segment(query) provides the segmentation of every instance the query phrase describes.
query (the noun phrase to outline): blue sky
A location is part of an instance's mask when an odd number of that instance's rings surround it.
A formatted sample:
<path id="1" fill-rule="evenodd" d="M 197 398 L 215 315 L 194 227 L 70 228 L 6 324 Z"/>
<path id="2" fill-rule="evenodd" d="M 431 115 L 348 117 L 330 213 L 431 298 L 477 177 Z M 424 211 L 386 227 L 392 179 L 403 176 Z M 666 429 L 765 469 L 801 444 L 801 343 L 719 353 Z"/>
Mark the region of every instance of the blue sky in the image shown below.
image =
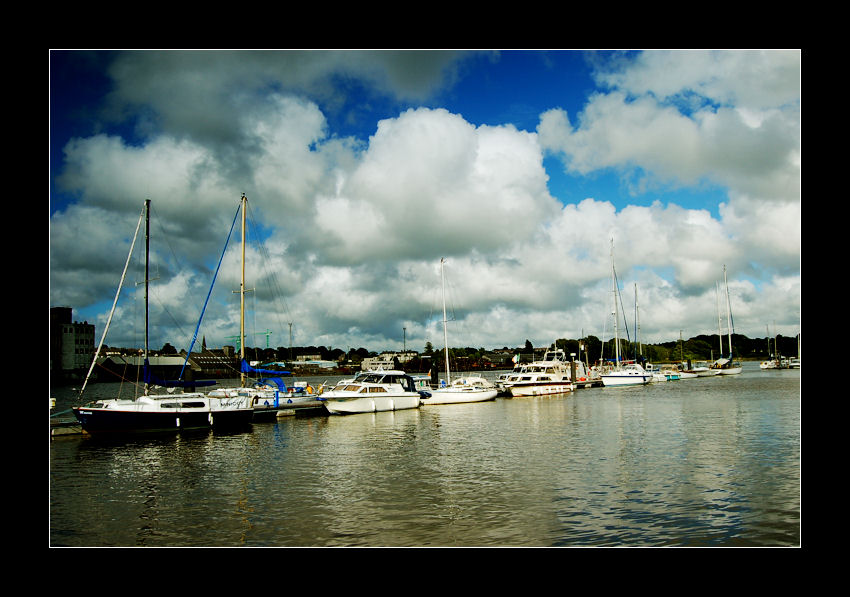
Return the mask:
<path id="1" fill-rule="evenodd" d="M 252 274 L 284 296 L 257 292 L 251 317 L 258 329 L 276 329 L 272 344 L 286 345 L 291 321 L 295 344 L 398 349 L 405 327 L 409 346 L 440 345 L 433 315 L 440 257 L 445 257 L 456 301 L 451 343 L 487 347 L 544 344 L 559 337 L 610 336 L 610 240 L 624 297 L 640 290 L 641 335 L 650 342 L 717 332 L 716 285 L 727 265 L 736 331 L 752 337 L 800 332 L 800 52 L 588 52 L 584 51 L 380 52 L 146 52 L 51 52 L 50 304 L 72 306 L 77 320 L 104 321 L 143 199 L 151 198 L 156 222 L 152 242 L 159 266 L 152 343 L 169 341 L 180 349 L 194 325 L 239 196 L 245 191 L 265 242 Z M 202 333 L 213 347 L 235 333 L 231 294 L 234 275 L 222 273 L 224 290 L 209 310 Z M 118 325 L 112 345 L 132 345 L 136 328 Z"/>

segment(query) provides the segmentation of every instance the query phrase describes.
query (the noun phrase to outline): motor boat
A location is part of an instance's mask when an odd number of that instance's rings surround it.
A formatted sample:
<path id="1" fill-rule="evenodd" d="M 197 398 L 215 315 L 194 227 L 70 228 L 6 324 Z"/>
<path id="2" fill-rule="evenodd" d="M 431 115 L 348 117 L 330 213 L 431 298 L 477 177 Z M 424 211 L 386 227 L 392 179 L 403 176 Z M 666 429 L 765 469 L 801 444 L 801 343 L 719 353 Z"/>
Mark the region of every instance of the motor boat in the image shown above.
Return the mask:
<path id="1" fill-rule="evenodd" d="M 576 372 L 576 379 L 590 379 L 594 375 L 587 372 L 584 363 L 580 361 L 568 361 L 565 352 L 561 349 L 554 349 L 546 352 L 542 360 L 517 366 L 502 382 L 504 389 L 514 397 L 548 395 L 569 392 L 576 388 L 572 375 L 572 366 L 575 362 Z"/>
<path id="2" fill-rule="evenodd" d="M 323 403 L 330 414 L 352 414 L 391 411 L 418 408 L 423 397 L 424 390 L 417 390 L 413 378 L 405 372 L 396 370 L 368 371 L 359 373 L 354 379 L 344 385 L 338 384 L 331 389 L 317 396 L 317 400 Z"/>

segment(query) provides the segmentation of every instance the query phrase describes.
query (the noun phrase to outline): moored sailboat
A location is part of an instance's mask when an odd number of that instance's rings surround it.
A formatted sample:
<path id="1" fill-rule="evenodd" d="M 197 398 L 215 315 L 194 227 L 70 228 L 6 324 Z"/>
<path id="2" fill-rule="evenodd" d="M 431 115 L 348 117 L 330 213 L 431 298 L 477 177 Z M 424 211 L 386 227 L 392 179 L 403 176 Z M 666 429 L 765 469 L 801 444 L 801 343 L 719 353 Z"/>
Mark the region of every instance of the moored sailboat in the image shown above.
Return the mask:
<path id="1" fill-rule="evenodd" d="M 282 376 L 290 376 L 291 372 L 251 367 L 246 358 L 245 351 L 245 298 L 246 288 L 245 267 L 247 216 L 248 200 L 243 192 L 237 214 L 241 216 L 241 258 L 240 299 L 240 327 L 239 340 L 240 362 L 240 386 L 232 388 L 222 388 L 211 391 L 209 395 L 213 397 L 247 397 L 252 407 L 259 411 L 300 402 L 311 402 L 315 400 L 312 389 L 305 385 L 287 387 Z M 248 381 L 249 373 L 256 381 L 250 385 Z"/>
<path id="2" fill-rule="evenodd" d="M 726 270 L 725 264 L 723 268 L 727 307 L 728 334 L 729 348 L 728 357 L 722 357 L 718 359 L 711 365 L 711 369 L 716 371 L 721 375 L 733 375 L 742 373 L 742 364 L 733 361 L 732 336 L 733 330 L 731 308 Z M 720 339 L 720 354 L 723 355 L 723 340 L 721 328 L 719 309 L 718 304 L 718 332 Z"/>
<path id="3" fill-rule="evenodd" d="M 443 268 L 445 259 L 441 259 L 440 265 L 442 296 L 444 337 L 445 348 L 446 386 L 422 394 L 421 405 L 428 405 L 479 402 L 493 400 L 497 396 L 498 391 L 495 385 L 478 376 L 471 378 L 458 378 L 453 383 L 451 379 L 447 327 L 447 317 L 445 293 L 445 281 Z"/>
<path id="4" fill-rule="evenodd" d="M 76 406 L 71 409 L 86 433 L 124 433 L 148 431 L 170 431 L 179 430 L 250 426 L 253 416 L 253 411 L 248 400 L 242 397 L 212 397 L 199 392 L 155 394 L 150 393 L 153 380 L 148 367 L 148 310 L 150 215 L 150 200 L 146 200 L 144 206 L 116 296 L 95 357 L 80 393 L 82 396 L 109 328 L 143 219 L 145 223 L 145 303 L 144 378 L 143 395 L 133 399 L 119 398 L 96 400 L 82 406 Z M 199 382 L 169 383 L 174 387 L 181 385 L 204 385 Z"/>
<path id="5" fill-rule="evenodd" d="M 612 281 L 614 301 L 615 362 L 614 367 L 601 375 L 604 387 L 614 387 L 638 385 L 645 385 L 651 382 L 653 375 L 636 362 L 626 363 L 620 360 L 619 339 L 619 291 L 614 263 L 613 250 L 613 240 L 612 243 L 611 255 L 612 269 Z"/>

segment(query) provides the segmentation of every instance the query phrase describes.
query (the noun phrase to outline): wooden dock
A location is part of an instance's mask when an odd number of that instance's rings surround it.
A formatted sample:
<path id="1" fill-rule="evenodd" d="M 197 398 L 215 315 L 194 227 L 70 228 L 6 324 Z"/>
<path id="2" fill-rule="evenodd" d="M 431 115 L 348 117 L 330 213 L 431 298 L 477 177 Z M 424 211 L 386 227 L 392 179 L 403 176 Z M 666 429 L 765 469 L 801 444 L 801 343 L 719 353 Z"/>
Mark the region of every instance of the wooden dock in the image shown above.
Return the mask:
<path id="1" fill-rule="evenodd" d="M 328 412 L 323 403 L 317 400 L 310 401 L 282 404 L 276 407 L 272 406 L 263 406 L 259 405 L 254 407 L 254 421 L 269 421 L 281 417 L 294 416 L 299 418 L 328 415 Z"/>

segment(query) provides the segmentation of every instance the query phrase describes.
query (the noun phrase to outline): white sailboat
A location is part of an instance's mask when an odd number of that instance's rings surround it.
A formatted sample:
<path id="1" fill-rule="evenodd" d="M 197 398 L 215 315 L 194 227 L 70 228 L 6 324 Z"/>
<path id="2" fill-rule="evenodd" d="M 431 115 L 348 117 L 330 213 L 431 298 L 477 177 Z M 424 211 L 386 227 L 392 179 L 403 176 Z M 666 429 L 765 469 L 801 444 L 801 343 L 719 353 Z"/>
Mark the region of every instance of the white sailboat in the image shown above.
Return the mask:
<path id="1" fill-rule="evenodd" d="M 728 358 L 723 357 L 723 340 L 721 328 L 719 309 L 718 303 L 718 331 L 720 338 L 720 344 L 721 358 L 717 359 L 711 366 L 711 369 L 715 370 L 721 375 L 733 375 L 742 373 L 742 367 L 740 363 L 733 362 L 732 357 L 732 335 L 733 331 L 731 309 L 731 305 L 729 295 L 727 274 L 725 264 L 723 268 L 727 307 L 728 338 L 729 344 L 729 349 Z"/>
<path id="2" fill-rule="evenodd" d="M 83 394 L 111 322 L 143 218 L 146 224 L 145 231 L 146 240 L 145 281 L 145 335 L 144 346 L 145 380 L 142 396 L 133 399 L 119 398 L 98 400 L 72 409 L 84 432 L 95 434 L 185 430 L 203 428 L 241 427 L 250 425 L 253 417 L 253 410 L 245 397 L 212 397 L 199 392 L 152 394 L 148 366 L 148 297 L 149 277 L 148 273 L 150 226 L 150 200 L 146 200 L 117 293 L 95 357 L 80 393 Z"/>
<path id="3" fill-rule="evenodd" d="M 611 256 L 612 264 L 612 282 L 614 298 L 614 320 L 615 342 L 615 364 L 612 369 L 603 373 L 602 378 L 603 385 L 607 387 L 614 387 L 640 385 L 645 385 L 652 381 L 652 374 L 645 370 L 639 363 L 624 363 L 620 361 L 619 346 L 619 292 L 614 264 L 613 249 L 613 239 L 612 242 Z"/>
<path id="4" fill-rule="evenodd" d="M 446 377 L 446 386 L 422 394 L 421 405 L 428 405 L 479 402 L 493 400 L 497 396 L 498 390 L 495 385 L 479 376 L 461 378 L 451 381 L 447 328 L 447 317 L 445 293 L 444 259 L 441 259 L 440 265 L 442 294 Z"/>

